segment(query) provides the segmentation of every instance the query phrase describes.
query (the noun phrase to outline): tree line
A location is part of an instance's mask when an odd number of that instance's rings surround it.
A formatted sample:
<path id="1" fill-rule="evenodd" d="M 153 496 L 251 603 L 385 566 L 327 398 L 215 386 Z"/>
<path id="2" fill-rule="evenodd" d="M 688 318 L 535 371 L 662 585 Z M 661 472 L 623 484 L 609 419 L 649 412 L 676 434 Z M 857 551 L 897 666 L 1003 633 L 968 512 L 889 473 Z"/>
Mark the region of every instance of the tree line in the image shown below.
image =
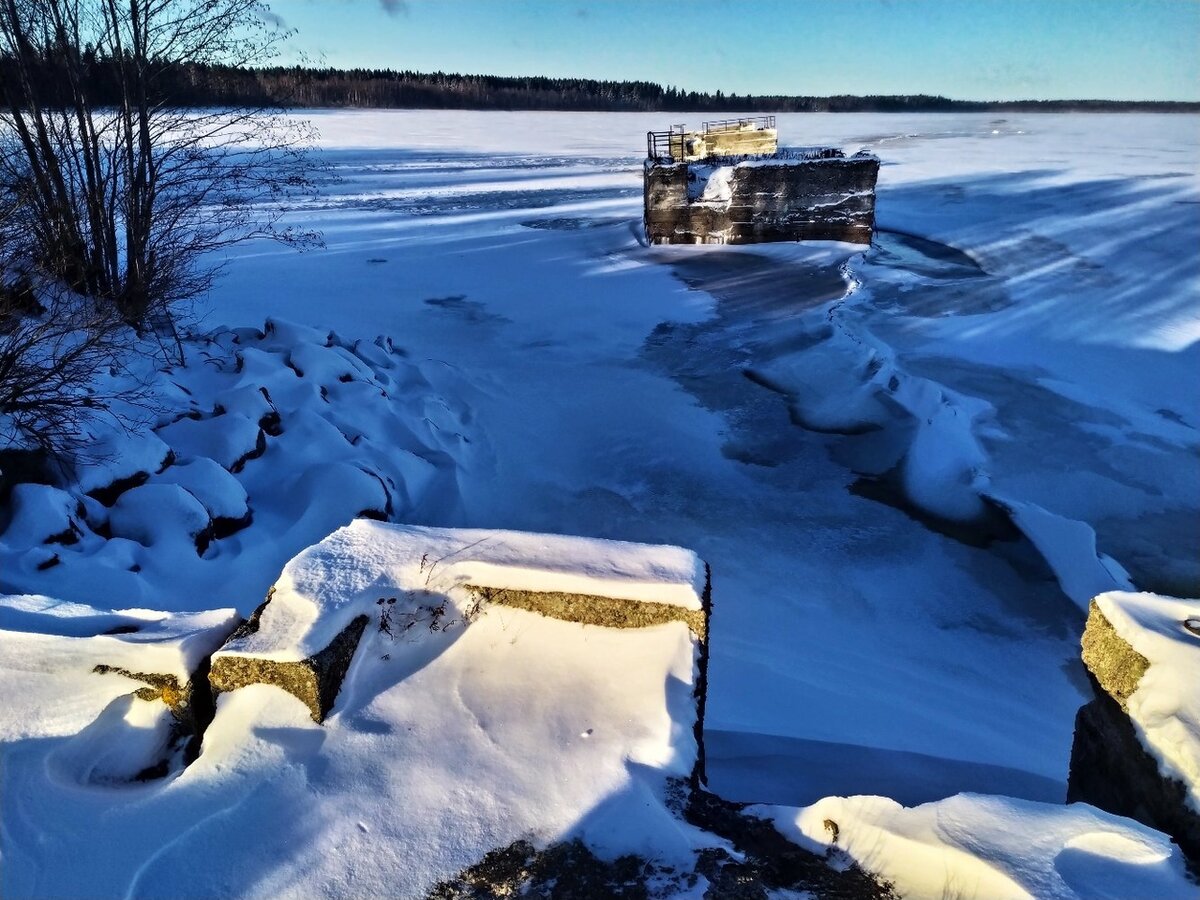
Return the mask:
<path id="1" fill-rule="evenodd" d="M 163 67 L 158 74 L 161 90 L 177 104 L 189 107 L 257 107 L 279 105 L 318 108 L 408 108 L 497 110 L 698 112 L 992 112 L 1137 111 L 1198 112 L 1200 103 L 1160 101 L 1065 100 L 980 101 L 957 100 L 935 95 L 841 95 L 829 96 L 728 94 L 690 91 L 646 81 L 622 81 L 537 76 L 519 77 L 366 68 L 344 69 L 293 66 L 247 67 L 182 61 Z M 122 95 L 122 69 L 120 61 L 85 48 L 83 55 L 92 103 L 100 105 L 118 104 Z M 0 81 L 8 77 L 12 58 L 0 55 Z M 53 72 L 42 73 L 48 85 L 56 80 Z"/>

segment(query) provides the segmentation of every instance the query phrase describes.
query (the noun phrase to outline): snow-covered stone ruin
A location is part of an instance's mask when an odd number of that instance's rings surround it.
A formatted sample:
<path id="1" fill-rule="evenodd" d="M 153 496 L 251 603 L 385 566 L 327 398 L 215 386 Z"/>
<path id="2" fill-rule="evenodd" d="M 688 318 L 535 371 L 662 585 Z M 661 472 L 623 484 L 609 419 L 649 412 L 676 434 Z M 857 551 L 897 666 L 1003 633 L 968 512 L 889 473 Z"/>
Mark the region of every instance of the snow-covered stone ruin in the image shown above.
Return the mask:
<path id="1" fill-rule="evenodd" d="M 644 166 L 644 224 L 647 241 L 652 244 L 736 244 L 805 240 L 833 240 L 869 244 L 874 227 L 875 190 L 880 160 L 866 151 L 848 157 L 834 148 L 778 149 L 773 116 L 716 123 L 706 123 L 702 130 L 688 133 L 680 125 L 668 132 L 648 132 L 648 154 Z"/>

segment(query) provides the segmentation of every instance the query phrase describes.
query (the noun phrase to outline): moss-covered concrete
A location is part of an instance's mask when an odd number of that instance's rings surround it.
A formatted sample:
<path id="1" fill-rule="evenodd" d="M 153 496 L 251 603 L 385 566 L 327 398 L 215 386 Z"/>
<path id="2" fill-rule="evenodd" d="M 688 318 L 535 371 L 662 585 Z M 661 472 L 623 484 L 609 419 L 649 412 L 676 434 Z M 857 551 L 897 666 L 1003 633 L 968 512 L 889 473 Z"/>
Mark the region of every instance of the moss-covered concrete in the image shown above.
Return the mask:
<path id="1" fill-rule="evenodd" d="M 253 684 L 267 684 L 279 687 L 295 696 L 307 706 L 314 721 L 321 723 L 332 709 L 343 680 L 368 621 L 367 615 L 360 615 L 353 620 L 321 651 L 305 659 L 297 661 L 281 661 L 247 655 L 225 654 L 215 656 L 208 679 L 215 693 L 230 691 Z M 261 606 L 242 629 L 243 635 L 257 630 Z"/>
<path id="2" fill-rule="evenodd" d="M 571 593 L 543 592 L 470 585 L 467 589 L 482 603 L 502 605 L 525 610 L 560 620 L 613 628 L 640 628 L 658 625 L 673 621 L 681 621 L 703 642 L 707 636 L 707 617 L 703 609 L 691 609 L 670 604 Z"/>
<path id="3" fill-rule="evenodd" d="M 1088 616 L 1081 643 L 1083 661 L 1102 689 L 1118 703 L 1125 710 L 1128 698 L 1135 690 L 1149 666 L 1148 660 L 1121 638 L 1093 599 L 1090 604 Z"/>
<path id="4" fill-rule="evenodd" d="M 191 681 L 181 684 L 177 676 L 152 673 L 134 672 L 121 667 L 99 664 L 94 667 L 93 672 L 97 674 L 118 674 L 147 685 L 136 690 L 134 694 L 138 699 L 149 701 L 161 699 L 168 707 L 176 718 L 181 721 L 190 717 L 190 702 L 193 686 Z"/>

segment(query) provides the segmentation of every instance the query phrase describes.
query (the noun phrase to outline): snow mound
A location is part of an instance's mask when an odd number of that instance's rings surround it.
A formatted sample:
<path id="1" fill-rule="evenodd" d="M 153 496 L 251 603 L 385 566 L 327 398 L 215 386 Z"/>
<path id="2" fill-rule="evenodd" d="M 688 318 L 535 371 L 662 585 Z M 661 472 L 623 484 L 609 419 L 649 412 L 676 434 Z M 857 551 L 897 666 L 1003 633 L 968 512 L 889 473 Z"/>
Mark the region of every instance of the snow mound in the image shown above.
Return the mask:
<path id="1" fill-rule="evenodd" d="M 24 550 L 46 543 L 72 543 L 78 540 L 82 532 L 78 519 L 83 517 L 79 501 L 68 493 L 48 485 L 28 484 L 15 485 L 9 500 L 12 518 L 5 534 L 12 547 L 17 550 Z"/>
<path id="2" fill-rule="evenodd" d="M 1200 813 L 1200 686 L 1196 676 L 1200 668 L 1200 600 L 1182 600 L 1146 593 L 1114 592 L 1095 597 L 1096 605 L 1118 636 L 1148 662 L 1148 666 L 1124 704 L 1143 745 L 1158 763 L 1161 773 L 1185 784 L 1187 800 L 1193 811 Z"/>
<path id="3" fill-rule="evenodd" d="M 141 483 L 149 473 L 158 471 L 171 461 L 171 448 L 155 433 L 148 431 L 130 434 L 119 428 L 105 429 L 103 424 L 98 422 L 88 446 L 76 454 L 74 465 L 76 485 L 81 492 L 103 494 L 109 491 L 119 491 L 123 482 Z"/>
<path id="4" fill-rule="evenodd" d="M 261 329 L 219 329 L 181 342 L 182 366 L 130 374 L 140 382 L 139 403 L 155 410 L 156 417 L 129 431 L 103 420 L 93 424 L 93 439 L 73 460 L 74 477 L 61 486 L 16 485 L 9 515 L 0 514 L 0 588 L 116 606 L 131 604 L 190 610 L 228 602 L 247 614 L 260 600 L 272 577 L 293 555 L 360 515 L 381 519 L 434 517 L 452 522 L 462 509 L 457 474 L 476 452 L 468 410 L 454 397 L 443 397 L 389 339 L 350 342 L 332 333 L 271 319 Z"/>
<path id="5" fill-rule="evenodd" d="M 114 536 L 124 537 L 149 547 L 167 547 L 178 542 L 195 545 L 197 539 L 211 524 L 207 510 L 191 493 L 174 484 L 155 484 L 136 487 L 124 493 L 118 498 L 109 515 L 109 525 Z"/>
<path id="6" fill-rule="evenodd" d="M 225 413 L 208 419 L 186 417 L 158 429 L 158 434 L 178 456 L 189 459 L 210 458 L 222 466 L 233 471 L 240 470 L 246 461 L 266 450 L 261 445 L 261 429 L 257 422 L 237 413 Z"/>
<path id="7" fill-rule="evenodd" d="M 748 811 L 769 818 L 785 837 L 816 852 L 842 853 L 867 870 L 893 883 L 899 894 L 907 898 L 1032 898 L 1062 900 L 1139 897 L 1173 898 L 1195 896 L 1195 885 L 1188 880 L 1182 856 L 1167 836 L 1127 819 L 1114 816 L 1084 804 L 1062 806 L 1001 797 L 963 794 L 909 808 L 883 797 L 828 797 L 806 808 L 754 807 Z"/>
<path id="8" fill-rule="evenodd" d="M 249 514 L 248 500 L 245 488 L 231 473 L 212 459 L 198 458 L 186 463 L 174 465 L 151 479 L 151 484 L 167 484 L 178 485 L 203 505 L 212 519 L 241 520 Z"/>

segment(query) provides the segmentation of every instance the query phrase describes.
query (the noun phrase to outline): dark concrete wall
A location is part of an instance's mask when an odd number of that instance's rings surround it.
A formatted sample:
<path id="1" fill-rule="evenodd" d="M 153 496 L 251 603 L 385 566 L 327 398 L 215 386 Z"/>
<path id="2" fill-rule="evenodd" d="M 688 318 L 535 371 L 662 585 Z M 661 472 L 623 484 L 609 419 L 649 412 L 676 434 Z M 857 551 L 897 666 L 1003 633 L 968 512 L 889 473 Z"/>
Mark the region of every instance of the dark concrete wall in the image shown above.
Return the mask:
<path id="1" fill-rule="evenodd" d="M 1135 819 L 1171 836 L 1200 873 L 1200 817 L 1188 805 L 1184 783 L 1161 774 L 1157 763 L 1143 747 L 1130 720 L 1117 702 L 1096 684 L 1096 698 L 1078 711 L 1070 762 L 1067 802 L 1085 802 L 1111 813 Z"/>
<path id="2" fill-rule="evenodd" d="M 802 161 L 766 159 L 735 167 L 731 180 L 731 198 L 727 201 L 700 201 L 688 199 L 688 184 L 706 164 L 647 162 L 644 171 L 645 230 L 651 244 L 742 243 L 806 240 L 836 240 L 869 244 L 874 226 L 875 188 L 880 161 L 869 156 Z"/>

